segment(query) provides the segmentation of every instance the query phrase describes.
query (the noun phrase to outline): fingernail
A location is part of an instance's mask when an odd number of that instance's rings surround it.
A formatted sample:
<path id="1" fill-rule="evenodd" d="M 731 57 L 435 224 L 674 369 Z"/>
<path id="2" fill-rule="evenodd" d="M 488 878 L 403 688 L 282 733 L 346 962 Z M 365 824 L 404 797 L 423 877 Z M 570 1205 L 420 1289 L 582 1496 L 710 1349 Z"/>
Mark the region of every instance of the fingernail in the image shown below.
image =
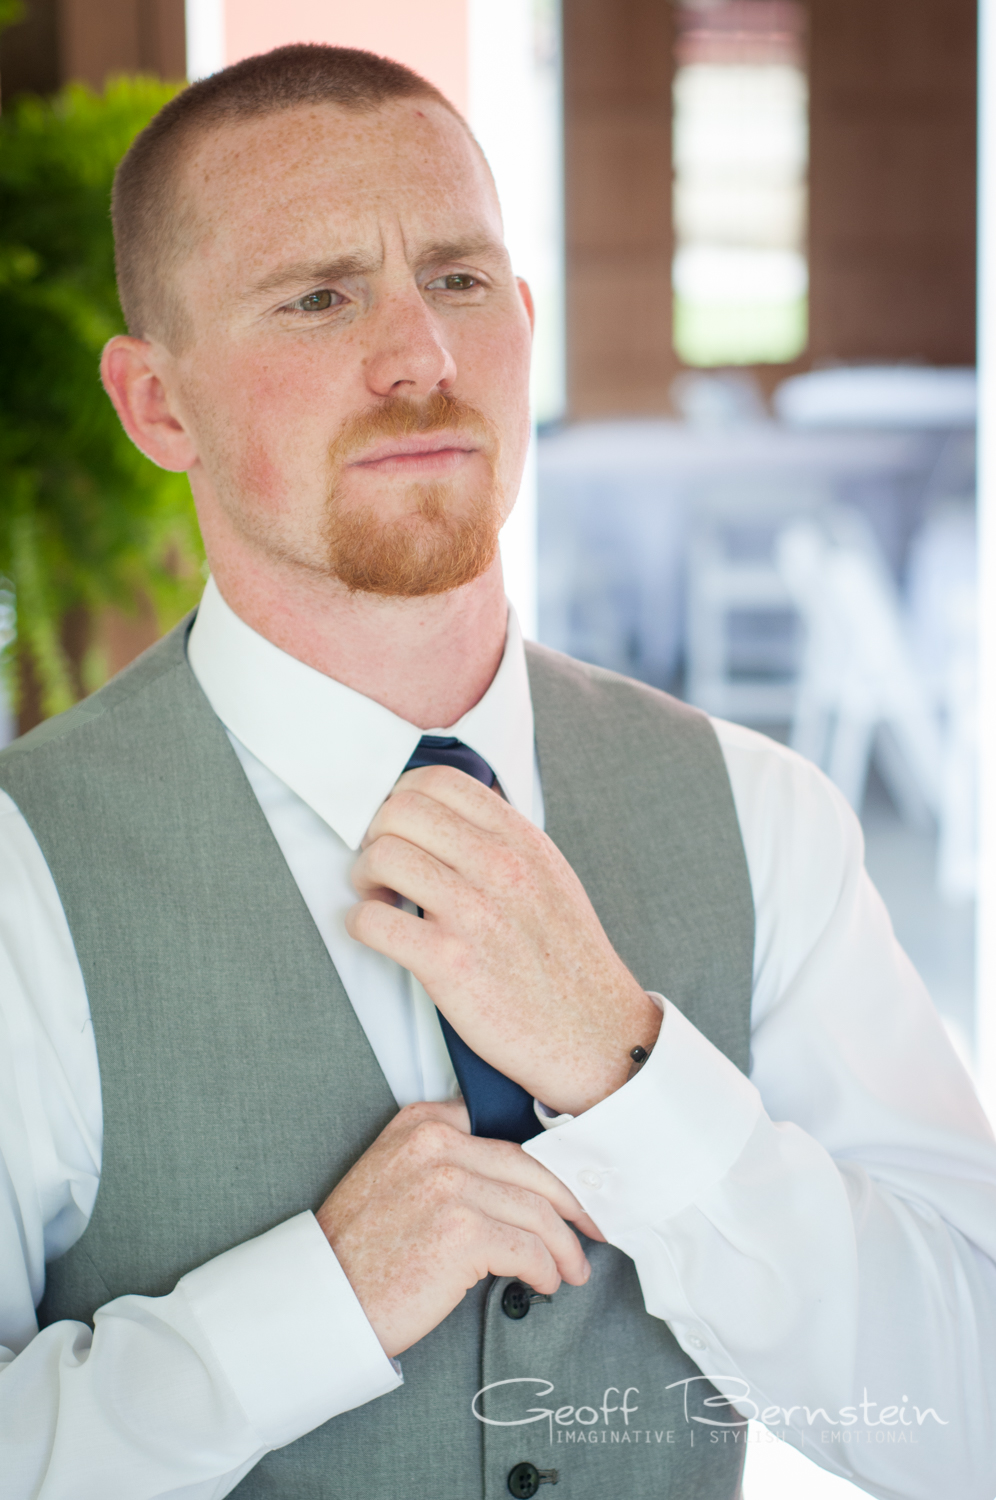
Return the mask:
<path id="1" fill-rule="evenodd" d="M 585 1258 L 584 1269 L 584 1273 L 583 1277 L 584 1281 L 588 1280 L 591 1274 L 591 1263 Z"/>

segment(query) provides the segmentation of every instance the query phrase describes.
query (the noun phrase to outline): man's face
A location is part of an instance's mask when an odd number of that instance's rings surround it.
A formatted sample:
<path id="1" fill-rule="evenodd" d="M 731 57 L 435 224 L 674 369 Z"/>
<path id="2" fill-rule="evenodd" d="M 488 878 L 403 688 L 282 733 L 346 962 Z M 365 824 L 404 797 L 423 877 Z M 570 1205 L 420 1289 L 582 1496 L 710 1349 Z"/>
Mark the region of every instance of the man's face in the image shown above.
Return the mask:
<path id="1" fill-rule="evenodd" d="M 195 247 L 177 270 L 175 284 L 191 332 L 172 360 L 183 422 L 195 440 L 199 462 L 190 473 L 210 551 L 231 528 L 263 554 L 373 592 L 414 595 L 455 587 L 484 570 L 494 555 L 496 534 L 516 495 L 528 438 L 529 314 L 504 249 L 498 205 L 487 169 L 457 120 L 433 101 L 417 98 L 358 115 L 332 106 L 303 107 L 220 130 L 199 143 L 184 174 L 185 194 L 196 219 Z"/>

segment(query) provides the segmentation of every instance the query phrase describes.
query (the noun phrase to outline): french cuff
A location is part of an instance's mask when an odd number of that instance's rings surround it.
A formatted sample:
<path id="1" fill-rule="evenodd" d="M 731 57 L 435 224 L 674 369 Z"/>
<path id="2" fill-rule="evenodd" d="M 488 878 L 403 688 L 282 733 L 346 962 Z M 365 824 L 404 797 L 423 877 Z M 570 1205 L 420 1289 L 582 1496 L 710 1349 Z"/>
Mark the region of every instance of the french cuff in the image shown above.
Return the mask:
<path id="1" fill-rule="evenodd" d="M 269 1448 L 283 1447 L 337 1414 L 364 1404 L 402 1385 L 400 1366 L 388 1358 L 313 1214 L 307 1211 L 226 1252 L 185 1275 L 178 1284 L 255 1431 Z"/>
<path id="2" fill-rule="evenodd" d="M 582 1115 L 553 1117 L 544 1133 L 525 1143 L 523 1149 L 551 1170 L 573 1193 L 610 1242 L 623 1249 L 636 1248 L 649 1226 L 680 1213 L 720 1181 L 741 1155 L 763 1110 L 759 1093 L 739 1069 L 665 999 L 662 1030 L 648 1060 L 628 1083 Z"/>

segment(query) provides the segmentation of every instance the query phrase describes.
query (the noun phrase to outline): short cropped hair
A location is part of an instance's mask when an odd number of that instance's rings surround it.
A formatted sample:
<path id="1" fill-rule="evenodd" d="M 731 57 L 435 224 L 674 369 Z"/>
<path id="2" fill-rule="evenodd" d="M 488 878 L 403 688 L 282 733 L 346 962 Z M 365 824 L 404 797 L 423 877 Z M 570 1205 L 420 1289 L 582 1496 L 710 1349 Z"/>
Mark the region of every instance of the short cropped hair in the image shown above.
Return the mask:
<path id="1" fill-rule="evenodd" d="M 311 104 L 333 104 L 352 111 L 370 112 L 393 100 L 417 98 L 433 99 L 465 124 L 457 110 L 434 85 L 404 65 L 366 51 L 316 44 L 294 44 L 249 57 L 185 88 L 167 103 L 137 136 L 116 171 L 112 195 L 116 274 L 120 303 L 129 332 L 138 337 L 157 336 L 172 348 L 183 342 L 185 313 L 170 285 L 170 278 L 189 246 L 189 222 L 180 199 L 180 167 L 193 144 L 206 133 L 231 123 Z"/>

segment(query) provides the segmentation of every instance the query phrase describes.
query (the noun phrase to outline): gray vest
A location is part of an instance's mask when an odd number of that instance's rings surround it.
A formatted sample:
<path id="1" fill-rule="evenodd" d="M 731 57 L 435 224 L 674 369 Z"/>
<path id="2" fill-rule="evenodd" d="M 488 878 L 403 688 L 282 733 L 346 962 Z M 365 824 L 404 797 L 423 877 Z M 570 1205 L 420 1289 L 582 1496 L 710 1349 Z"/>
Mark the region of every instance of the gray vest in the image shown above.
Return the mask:
<path id="1" fill-rule="evenodd" d="M 91 1320 L 96 1308 L 123 1294 L 163 1295 L 189 1269 L 298 1212 L 316 1207 L 397 1111 L 387 1083 L 227 738 L 185 660 L 187 621 L 95 696 L 17 742 L 0 756 L 0 781 L 29 821 L 58 887 L 86 982 L 100 1063 L 104 1121 L 103 1169 L 94 1214 L 79 1243 L 50 1267 L 39 1321 Z M 594 1273 L 584 1289 L 566 1286 L 517 1320 L 503 1312 L 504 1277 L 479 1284 L 441 1325 L 403 1356 L 404 1386 L 270 1454 L 236 1487 L 238 1495 L 304 1500 L 507 1500 L 509 1471 L 522 1460 L 558 1473 L 563 1500 L 671 1498 L 729 1500 L 738 1493 L 744 1448 L 732 1431 L 693 1420 L 731 1421 L 735 1412 L 702 1406 L 712 1391 L 662 1321 L 646 1313 L 632 1261 L 613 1247 L 585 1243 Z M 536 647 L 527 648 L 548 833 L 578 873 L 614 946 L 643 986 L 665 993 L 741 1070 L 747 1067 L 753 938 L 753 900 L 729 783 L 715 735 L 704 716 L 651 689 Z"/>

